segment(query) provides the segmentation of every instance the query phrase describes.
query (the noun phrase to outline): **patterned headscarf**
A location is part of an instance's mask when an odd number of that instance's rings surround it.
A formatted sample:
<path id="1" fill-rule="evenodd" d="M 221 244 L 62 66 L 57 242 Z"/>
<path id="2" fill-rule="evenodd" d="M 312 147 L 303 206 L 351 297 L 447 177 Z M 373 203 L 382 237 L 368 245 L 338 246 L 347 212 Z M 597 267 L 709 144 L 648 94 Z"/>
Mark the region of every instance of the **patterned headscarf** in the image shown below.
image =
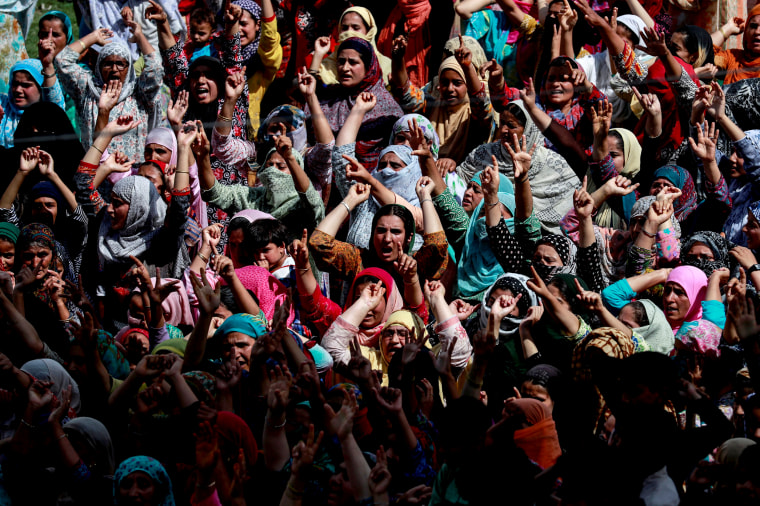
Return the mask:
<path id="1" fill-rule="evenodd" d="M 698 325 L 691 327 L 684 333 L 679 335 L 680 342 L 687 348 L 699 354 L 714 358 L 720 357 L 720 351 L 719 346 L 723 330 L 713 323 L 706 320 L 701 320 Z"/>
<path id="2" fill-rule="evenodd" d="M 489 300 L 492 292 L 497 289 L 505 290 L 509 290 L 514 297 L 522 295 L 517 305 L 520 316 L 507 316 L 501 322 L 499 333 L 499 342 L 506 342 L 511 338 L 515 336 L 519 329 L 519 326 L 527 312 L 529 307 L 538 305 L 538 300 L 535 293 L 527 287 L 526 283 L 529 278 L 525 275 L 513 273 L 507 273 L 500 277 L 496 281 L 488 290 L 485 294 L 479 312 L 479 319 L 480 329 L 485 331 L 491 311 L 491 305 Z"/>
<path id="3" fill-rule="evenodd" d="M 127 359 L 116 345 L 113 336 L 104 330 L 98 328 L 97 333 L 97 348 L 102 362 L 111 377 L 122 380 L 126 378 L 130 372 L 130 365 Z"/>
<path id="4" fill-rule="evenodd" d="M 275 311 L 277 303 L 284 304 L 289 295 L 287 288 L 265 268 L 255 265 L 249 265 L 234 270 L 241 283 L 246 289 L 254 293 L 258 301 L 259 308 L 270 322 L 274 317 Z M 295 319 L 295 309 L 291 306 L 287 322 L 289 327 Z"/>
<path id="5" fill-rule="evenodd" d="M 533 266 L 543 280 L 547 283 L 551 281 L 553 277 L 559 274 L 574 274 L 576 271 L 576 257 L 577 247 L 569 238 L 562 235 L 554 234 L 543 234 L 541 239 L 536 243 L 536 247 L 545 244 L 555 248 L 564 266 L 548 266 L 541 263 L 534 263 Z"/>
<path id="6" fill-rule="evenodd" d="M 282 123 L 287 126 L 292 126 L 294 130 L 286 132 L 286 135 L 291 138 L 295 150 L 301 152 L 306 144 L 306 133 L 305 122 L 306 116 L 304 111 L 292 105 L 286 104 L 274 108 L 261 123 L 257 135 L 258 142 L 271 143 L 275 141 L 271 135 L 267 134 L 267 130 L 271 124 L 278 123 Z"/>
<path id="7" fill-rule="evenodd" d="M 215 400 L 217 396 L 216 379 L 214 375 L 208 372 L 198 371 L 189 371 L 182 374 L 183 377 L 200 402 L 203 402 L 209 406 L 215 405 Z"/>
<path id="8" fill-rule="evenodd" d="M 155 488 L 154 497 L 154 503 L 160 506 L 175 506 L 171 480 L 163 466 L 156 460 L 151 457 L 145 456 L 137 456 L 126 459 L 119 465 L 114 475 L 114 497 L 116 506 L 120 504 L 119 497 L 119 490 L 122 482 L 126 477 L 135 472 L 145 472 L 151 479 Z"/>
<path id="9" fill-rule="evenodd" d="M 38 244 L 43 247 L 49 249 L 55 255 L 56 249 L 56 245 L 53 232 L 48 226 L 38 223 L 32 223 L 22 228 L 18 242 L 18 247 L 20 250 L 25 248 L 34 243 Z"/>
<path id="10" fill-rule="evenodd" d="M 160 231 L 164 223 L 167 207 L 151 182 L 146 178 L 139 176 L 129 176 L 120 180 L 114 185 L 112 193 L 130 205 L 124 227 L 119 231 L 112 230 L 110 217 L 106 213 L 101 223 L 98 239 L 98 254 L 101 264 L 124 262 L 128 261 L 130 254 L 138 257 L 144 254 L 150 247 L 152 241 Z"/>
<path id="11" fill-rule="evenodd" d="M 693 178 L 687 170 L 681 167 L 674 165 L 666 165 L 656 170 L 653 176 L 653 180 L 660 178 L 664 178 L 671 182 L 674 186 L 681 190 L 682 194 L 674 204 L 675 215 L 678 221 L 684 221 L 696 208 L 698 204 Z"/>
<path id="12" fill-rule="evenodd" d="M 419 114 L 414 113 L 402 116 L 393 126 L 389 142 L 393 144 L 397 135 L 402 132 L 410 132 L 409 122 L 415 120 L 420 129 L 421 129 L 426 140 L 431 143 L 430 149 L 434 159 L 438 159 L 440 144 L 440 140 L 434 126 L 426 117 Z"/>
<path id="13" fill-rule="evenodd" d="M 110 56 L 117 56 L 122 58 L 127 62 L 128 68 L 128 72 L 123 84 L 122 90 L 119 99 L 119 104 L 134 94 L 134 89 L 137 79 L 133 63 L 132 54 L 128 46 L 120 41 L 113 40 L 104 46 L 103 46 L 98 56 L 93 74 L 93 79 L 89 80 L 89 89 L 93 96 L 99 99 L 104 83 L 102 78 L 101 67 L 104 60 Z"/>
<path id="14" fill-rule="evenodd" d="M 251 0 L 234 0 L 232 3 L 239 6 L 243 9 L 249 12 L 253 19 L 257 21 L 261 21 L 261 15 L 262 11 L 260 6 L 255 2 Z M 257 54 L 261 35 L 261 28 L 257 32 L 255 40 L 249 43 L 248 45 L 241 48 L 241 53 L 243 62 L 248 63 L 250 59 Z"/>
<path id="15" fill-rule="evenodd" d="M 61 21 L 64 25 L 66 32 L 67 39 L 65 44 L 70 44 L 74 41 L 73 33 L 72 24 L 70 19 L 68 15 L 61 11 L 55 10 L 51 10 L 44 14 L 40 19 L 39 23 L 40 27 L 43 21 L 55 18 Z"/>
<path id="16" fill-rule="evenodd" d="M 633 220 L 646 215 L 651 206 L 656 200 L 656 196 L 650 196 L 646 195 L 639 198 L 632 207 L 630 219 Z M 673 231 L 680 237 L 681 231 L 679 219 L 672 219 L 671 222 Z"/>
<path id="17" fill-rule="evenodd" d="M 701 231 L 695 233 L 690 237 L 684 240 L 681 247 L 681 259 L 682 265 L 688 265 L 696 267 L 703 271 L 708 277 L 712 274 L 714 270 L 721 268 L 729 268 L 731 261 L 729 250 L 734 246 L 718 233 L 711 231 Z M 715 260 L 698 259 L 690 258 L 689 251 L 696 243 L 704 243 L 712 252 Z"/>
<path id="18" fill-rule="evenodd" d="M 348 49 L 355 50 L 360 56 L 365 66 L 365 76 L 359 84 L 355 87 L 354 93 L 358 93 L 366 90 L 382 79 L 382 74 L 376 54 L 371 44 L 362 38 L 356 37 L 351 37 L 342 42 L 336 51 L 337 56 L 343 50 Z"/>

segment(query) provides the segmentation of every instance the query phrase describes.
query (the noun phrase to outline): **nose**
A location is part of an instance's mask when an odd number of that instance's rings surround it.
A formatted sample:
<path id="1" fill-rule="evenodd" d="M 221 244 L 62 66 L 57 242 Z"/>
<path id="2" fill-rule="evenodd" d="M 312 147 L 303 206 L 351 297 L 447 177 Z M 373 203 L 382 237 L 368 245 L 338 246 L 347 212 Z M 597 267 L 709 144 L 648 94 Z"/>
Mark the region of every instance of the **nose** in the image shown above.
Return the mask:
<path id="1" fill-rule="evenodd" d="M 35 256 L 32 261 L 32 270 L 36 270 L 39 266 L 40 265 L 42 260 L 39 257 Z"/>
<path id="2" fill-rule="evenodd" d="M 386 232 L 383 237 L 383 240 L 386 242 L 392 242 L 392 235 L 390 232 Z"/>

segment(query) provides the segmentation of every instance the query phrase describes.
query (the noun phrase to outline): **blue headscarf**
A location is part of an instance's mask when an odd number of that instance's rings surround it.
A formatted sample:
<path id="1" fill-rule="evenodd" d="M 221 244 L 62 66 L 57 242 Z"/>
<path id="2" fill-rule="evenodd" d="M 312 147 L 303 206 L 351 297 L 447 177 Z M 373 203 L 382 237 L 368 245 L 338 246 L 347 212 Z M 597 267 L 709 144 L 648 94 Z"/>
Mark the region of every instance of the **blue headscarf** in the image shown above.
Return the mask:
<path id="1" fill-rule="evenodd" d="M 458 267 L 458 287 L 459 297 L 466 299 L 482 299 L 484 293 L 504 272 L 499 262 L 491 249 L 486 228 L 486 217 L 479 217 L 485 203 L 485 198 L 476 208 L 470 221 Z M 499 192 L 498 197 L 499 201 L 514 215 L 516 204 L 513 193 Z M 514 218 L 505 220 L 510 232 L 514 233 Z"/>
<path id="2" fill-rule="evenodd" d="M 658 169 L 654 172 L 653 181 L 659 178 L 663 178 L 669 181 L 677 188 L 681 190 L 682 194 L 673 204 L 675 217 L 680 221 L 684 221 L 696 208 L 698 204 L 693 178 L 687 170 L 679 166 L 673 165 L 666 165 Z"/>
<path id="3" fill-rule="evenodd" d="M 382 150 L 378 158 L 378 167 L 373 171 L 373 176 L 388 189 L 394 192 L 415 206 L 419 206 L 419 199 L 415 190 L 417 182 L 422 176 L 421 169 L 419 165 L 417 157 L 412 154 L 413 150 L 409 147 L 405 145 L 391 145 Z M 407 166 L 396 172 L 391 168 L 379 169 L 380 161 L 386 153 L 393 153 Z"/>
<path id="4" fill-rule="evenodd" d="M 505 193 L 514 194 L 514 190 L 513 185 L 509 179 L 509 178 L 499 173 L 499 193 Z M 482 187 L 481 176 L 484 171 L 479 171 L 473 175 L 472 180 Z"/>
<path id="5" fill-rule="evenodd" d="M 246 313 L 239 313 L 228 317 L 216 331 L 213 338 L 222 337 L 232 332 L 239 332 L 255 339 L 268 332 L 266 328 L 259 317 Z"/>
<path id="6" fill-rule="evenodd" d="M 70 44 L 74 41 L 73 33 L 72 24 L 70 19 L 67 14 L 61 11 L 56 10 L 52 10 L 43 15 L 40 19 L 39 24 L 41 26 L 42 21 L 48 20 L 54 18 L 59 19 L 63 23 L 66 30 L 66 34 L 67 38 L 66 43 Z"/>
<path id="7" fill-rule="evenodd" d="M 121 504 L 118 500 L 118 492 L 122 481 L 133 472 L 142 472 L 147 474 L 151 479 L 155 488 L 156 503 L 160 506 L 175 506 L 171 480 L 163 466 L 156 460 L 147 456 L 136 456 L 127 459 L 119 465 L 114 475 L 114 501 L 116 505 Z"/>

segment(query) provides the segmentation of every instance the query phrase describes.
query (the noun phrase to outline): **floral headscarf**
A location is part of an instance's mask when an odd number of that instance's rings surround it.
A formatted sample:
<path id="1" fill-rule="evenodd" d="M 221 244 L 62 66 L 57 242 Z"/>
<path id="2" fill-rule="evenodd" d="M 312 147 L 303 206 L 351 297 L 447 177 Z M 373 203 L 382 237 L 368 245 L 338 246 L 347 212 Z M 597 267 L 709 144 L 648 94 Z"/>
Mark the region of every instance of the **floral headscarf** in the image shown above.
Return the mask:
<path id="1" fill-rule="evenodd" d="M 142 472 L 148 475 L 151 479 L 155 488 L 154 497 L 154 503 L 160 506 L 175 506 L 171 480 L 163 466 L 156 460 L 151 457 L 145 456 L 136 456 L 127 459 L 119 465 L 114 475 L 114 497 L 116 506 L 122 503 L 118 499 L 121 482 L 128 476 L 135 472 Z"/>
<path id="2" fill-rule="evenodd" d="M 723 330 L 713 323 L 706 320 L 701 320 L 698 325 L 691 327 L 682 334 L 679 335 L 679 339 L 683 346 L 701 355 L 716 358 L 720 357 L 720 351 L 719 346 Z"/>
<path id="3" fill-rule="evenodd" d="M 679 166 L 673 165 L 666 165 L 656 170 L 653 176 L 653 180 L 660 178 L 664 178 L 671 182 L 674 186 L 681 190 L 682 194 L 674 204 L 674 209 L 677 220 L 683 222 L 696 208 L 698 204 L 693 178 L 687 170 Z"/>
<path id="4" fill-rule="evenodd" d="M 688 265 L 696 267 L 703 271 L 709 277 L 715 269 L 728 268 L 731 263 L 731 258 L 728 251 L 734 246 L 717 232 L 709 231 L 701 231 L 695 233 L 691 236 L 682 242 L 681 251 L 681 259 L 682 265 Z M 697 243 L 703 243 L 713 252 L 714 260 L 701 259 L 691 258 L 688 251 Z"/>
<path id="5" fill-rule="evenodd" d="M 396 137 L 400 132 L 410 132 L 409 122 L 415 120 L 420 129 L 421 129 L 426 140 L 431 143 L 430 149 L 434 159 L 438 158 L 440 146 L 440 140 L 432 123 L 426 117 L 419 114 L 414 113 L 402 116 L 393 126 L 389 142 L 393 144 Z"/>

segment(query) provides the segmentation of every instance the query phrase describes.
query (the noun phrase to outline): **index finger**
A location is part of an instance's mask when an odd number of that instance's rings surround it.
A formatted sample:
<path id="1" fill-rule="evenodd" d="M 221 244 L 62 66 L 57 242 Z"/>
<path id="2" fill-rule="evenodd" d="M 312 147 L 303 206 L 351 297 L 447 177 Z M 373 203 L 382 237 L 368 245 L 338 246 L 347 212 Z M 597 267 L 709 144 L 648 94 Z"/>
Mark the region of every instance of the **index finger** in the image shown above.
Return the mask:
<path id="1" fill-rule="evenodd" d="M 459 49 L 463 49 L 464 47 L 464 43 L 463 38 L 461 34 L 461 32 L 458 36 L 459 40 L 459 45 L 460 43 Z"/>

